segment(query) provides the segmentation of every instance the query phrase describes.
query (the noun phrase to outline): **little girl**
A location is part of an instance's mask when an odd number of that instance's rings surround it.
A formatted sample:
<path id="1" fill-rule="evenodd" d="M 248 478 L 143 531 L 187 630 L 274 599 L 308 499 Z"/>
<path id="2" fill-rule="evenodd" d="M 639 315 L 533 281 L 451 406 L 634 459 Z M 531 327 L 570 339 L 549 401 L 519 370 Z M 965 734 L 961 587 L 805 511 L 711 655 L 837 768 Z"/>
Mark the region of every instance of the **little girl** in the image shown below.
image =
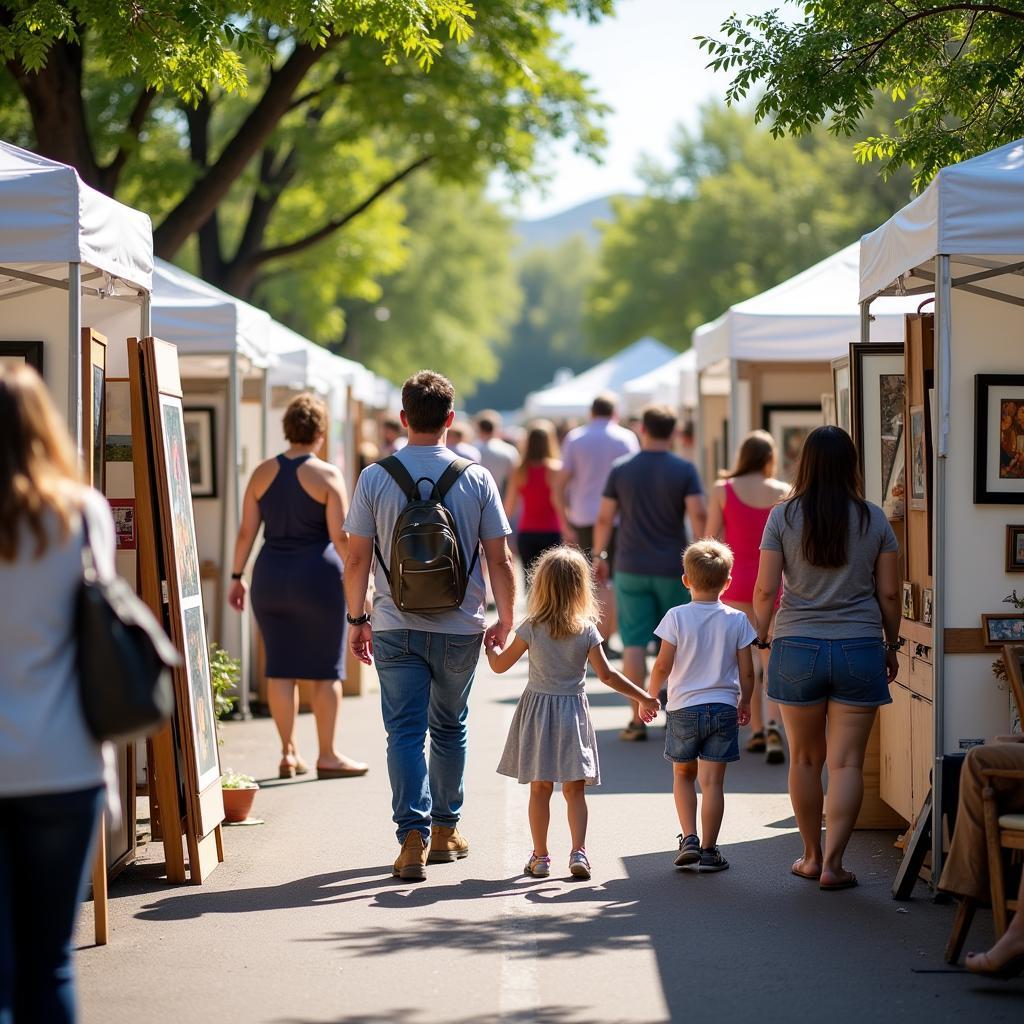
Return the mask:
<path id="1" fill-rule="evenodd" d="M 529 650 L 529 680 L 518 704 L 497 772 L 530 784 L 529 817 L 534 849 L 524 869 L 530 876 L 545 877 L 551 872 L 547 843 L 551 797 L 555 783 L 561 783 L 567 806 L 572 845 L 569 868 L 574 877 L 589 879 L 592 871 L 584 848 L 588 814 L 583 787 L 600 783 L 597 745 L 584 686 L 588 660 L 602 682 L 639 704 L 644 722 L 654 719 L 660 703 L 609 666 L 595 622 L 599 612 L 590 565 L 578 549 L 562 546 L 545 551 L 534 568 L 528 602 L 528 617 L 505 648 L 490 647 L 486 652 L 491 669 L 499 674 L 507 671 Z"/>

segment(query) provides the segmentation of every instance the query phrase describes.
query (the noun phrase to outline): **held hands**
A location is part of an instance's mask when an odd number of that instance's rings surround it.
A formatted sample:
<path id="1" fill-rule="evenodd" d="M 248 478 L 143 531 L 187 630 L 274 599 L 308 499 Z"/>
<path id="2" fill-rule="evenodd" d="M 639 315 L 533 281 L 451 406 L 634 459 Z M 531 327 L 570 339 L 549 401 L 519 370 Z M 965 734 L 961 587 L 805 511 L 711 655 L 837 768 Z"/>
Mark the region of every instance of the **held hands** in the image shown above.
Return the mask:
<path id="1" fill-rule="evenodd" d="M 365 665 L 372 665 L 373 651 L 372 628 L 369 622 L 349 627 L 349 643 L 350 649 L 355 658 Z"/>
<path id="2" fill-rule="evenodd" d="M 494 655 L 498 654 L 505 647 L 508 636 L 511 630 L 511 623 L 502 623 L 500 620 L 487 629 L 484 636 L 484 646 L 489 660 Z"/>
<path id="3" fill-rule="evenodd" d="M 606 559 L 594 558 L 593 563 L 594 574 L 598 584 L 602 586 L 607 586 L 610 577 L 608 561 Z"/>
<path id="4" fill-rule="evenodd" d="M 248 588 L 245 580 L 233 580 L 228 593 L 228 604 L 236 611 L 241 612 L 245 610 L 246 600 Z"/>
<path id="5" fill-rule="evenodd" d="M 661 707 L 660 700 L 656 697 L 645 695 L 638 703 L 639 717 L 644 724 L 648 724 L 656 718 Z"/>
<path id="6" fill-rule="evenodd" d="M 741 700 L 738 705 L 737 712 L 737 718 L 739 726 L 745 726 L 750 723 L 751 713 L 750 704 L 749 700 L 745 701 Z"/>

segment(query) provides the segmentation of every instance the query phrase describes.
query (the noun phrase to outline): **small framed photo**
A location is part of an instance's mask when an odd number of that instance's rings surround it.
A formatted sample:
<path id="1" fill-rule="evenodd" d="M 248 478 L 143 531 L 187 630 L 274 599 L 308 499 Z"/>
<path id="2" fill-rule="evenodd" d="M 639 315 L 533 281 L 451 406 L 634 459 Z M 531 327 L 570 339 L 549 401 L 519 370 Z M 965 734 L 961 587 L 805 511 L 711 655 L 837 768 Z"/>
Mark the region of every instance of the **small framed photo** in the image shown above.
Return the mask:
<path id="1" fill-rule="evenodd" d="M 911 508 L 917 510 L 927 510 L 928 484 L 928 455 L 925 410 L 924 406 L 911 406 L 909 412 L 910 419 L 908 440 L 909 474 L 909 503 Z"/>
<path id="2" fill-rule="evenodd" d="M 853 431 L 852 422 L 852 410 L 850 360 L 848 355 L 835 360 L 831 364 L 835 413 L 835 424 L 852 436 Z"/>
<path id="3" fill-rule="evenodd" d="M 915 621 L 917 620 L 915 595 L 915 585 L 911 582 L 904 582 L 902 593 L 902 615 L 904 619 Z"/>
<path id="4" fill-rule="evenodd" d="M 985 646 L 991 648 L 997 648 L 1009 643 L 1024 643 L 1024 614 L 1008 614 L 998 613 L 982 615 L 983 632 Z"/>
<path id="5" fill-rule="evenodd" d="M 192 498 L 213 498 L 217 496 L 216 475 L 215 411 L 213 407 L 191 407 L 183 409 L 183 427 Z"/>
<path id="6" fill-rule="evenodd" d="M 1024 525 L 1006 525 L 1006 555 L 1005 572 L 1024 572 Z"/>
<path id="7" fill-rule="evenodd" d="M 975 376 L 975 435 L 974 504 L 1024 504 L 1024 375 L 981 374 Z"/>
<path id="8" fill-rule="evenodd" d="M 933 623 L 933 612 L 934 592 L 932 588 L 924 588 L 922 594 L 922 616 L 921 621 L 926 626 L 931 626 Z"/>
<path id="9" fill-rule="evenodd" d="M 16 366 L 26 364 L 33 367 L 42 377 L 43 371 L 43 353 L 44 343 L 40 341 L 0 341 L 0 366 Z"/>

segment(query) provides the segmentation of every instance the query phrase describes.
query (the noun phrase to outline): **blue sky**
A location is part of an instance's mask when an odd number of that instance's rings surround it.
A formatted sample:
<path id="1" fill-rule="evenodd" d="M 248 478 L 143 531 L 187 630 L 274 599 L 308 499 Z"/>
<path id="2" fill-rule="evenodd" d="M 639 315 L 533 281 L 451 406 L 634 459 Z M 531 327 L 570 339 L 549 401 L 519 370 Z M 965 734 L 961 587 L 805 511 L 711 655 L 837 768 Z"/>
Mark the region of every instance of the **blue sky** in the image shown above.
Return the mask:
<path id="1" fill-rule="evenodd" d="M 617 16 L 594 27 L 569 18 L 563 21 L 564 34 L 572 48 L 570 64 L 587 73 L 600 98 L 614 109 L 605 122 L 609 140 L 601 166 L 572 153 L 571 146 L 552 147 L 544 162 L 553 173 L 545 192 L 531 190 L 522 197 L 518 215 L 527 218 L 544 217 L 595 197 L 614 192 L 636 192 L 641 188 L 635 166 L 643 154 L 667 160 L 674 126 L 694 124 L 703 101 L 723 97 L 729 78 L 706 70 L 707 57 L 692 40 L 695 35 L 715 35 L 722 22 L 733 12 L 756 13 L 775 8 L 795 7 L 780 0 L 619 0 Z"/>

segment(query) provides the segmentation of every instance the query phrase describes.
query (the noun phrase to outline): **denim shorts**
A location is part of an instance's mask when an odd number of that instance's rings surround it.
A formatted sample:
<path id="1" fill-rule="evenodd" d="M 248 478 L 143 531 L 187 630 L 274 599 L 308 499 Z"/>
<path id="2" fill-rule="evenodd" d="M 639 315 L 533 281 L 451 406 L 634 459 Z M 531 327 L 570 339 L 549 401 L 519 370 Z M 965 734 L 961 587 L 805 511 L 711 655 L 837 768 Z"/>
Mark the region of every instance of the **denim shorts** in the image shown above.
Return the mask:
<path id="1" fill-rule="evenodd" d="M 740 759 L 738 740 L 738 719 L 736 706 L 720 703 L 709 703 L 668 711 L 664 756 L 666 760 L 676 763 L 692 762 L 697 759 L 716 762 L 732 762 Z"/>
<path id="2" fill-rule="evenodd" d="M 784 705 L 816 705 L 830 700 L 849 705 L 875 707 L 891 703 L 884 646 L 880 638 L 859 638 L 830 640 L 796 637 L 788 637 L 773 640 L 768 670 L 768 697 Z"/>

